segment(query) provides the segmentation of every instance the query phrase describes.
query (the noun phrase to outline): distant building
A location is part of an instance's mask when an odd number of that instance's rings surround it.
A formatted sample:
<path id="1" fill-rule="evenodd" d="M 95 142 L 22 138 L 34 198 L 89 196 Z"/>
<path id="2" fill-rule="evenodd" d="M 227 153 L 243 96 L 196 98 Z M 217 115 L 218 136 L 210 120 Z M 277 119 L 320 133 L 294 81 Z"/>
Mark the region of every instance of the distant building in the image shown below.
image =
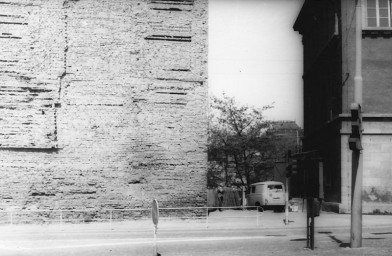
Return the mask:
<path id="1" fill-rule="evenodd" d="M 298 31 L 303 37 L 304 61 L 304 130 L 303 151 L 308 153 L 309 158 L 303 153 L 307 171 L 315 175 L 311 182 L 318 183 L 322 181 L 324 204 L 339 212 L 349 212 L 351 205 L 351 152 L 348 146 L 348 139 L 351 132 L 350 121 L 350 106 L 354 98 L 355 48 L 355 1 L 349 0 L 334 0 L 328 1 L 306 0 L 294 25 L 294 30 Z M 391 85 L 392 79 L 392 29 L 391 0 L 362 0 L 363 21 L 362 25 L 363 97 L 363 159 L 364 178 L 363 187 L 363 212 L 377 211 L 392 211 L 392 107 L 391 101 L 392 89 Z M 321 177 L 316 176 L 321 172 Z"/>
<path id="2" fill-rule="evenodd" d="M 268 130 L 271 132 L 277 134 L 275 135 L 280 135 L 284 136 L 287 135 L 291 137 L 292 136 L 296 136 L 299 130 L 300 131 L 301 131 L 301 127 L 298 126 L 295 121 L 272 121 L 271 124 L 271 128 Z"/>
<path id="3" fill-rule="evenodd" d="M 207 126 L 208 89 L 207 84 L 207 0 L 101 0 L 59 1 L 14 0 L 0 4 L 0 209 L 91 209 L 99 211 L 103 209 L 149 207 L 153 199 L 157 199 L 161 206 L 206 206 Z"/>
<path id="4" fill-rule="evenodd" d="M 303 131 L 301 127 L 297 125 L 295 121 L 271 121 L 271 127 L 268 131 L 268 133 L 274 136 L 278 139 L 275 145 L 281 148 L 279 150 L 280 154 L 276 159 L 274 164 L 273 173 L 271 179 L 275 181 L 280 181 L 286 184 L 286 169 L 289 164 L 288 159 L 288 151 L 290 150 L 291 154 L 295 154 L 301 152 L 302 148 L 302 141 Z M 290 181 L 290 193 L 294 196 L 301 196 L 301 193 L 296 191 L 301 191 L 301 183 L 298 183 L 296 177 L 292 177 Z"/>
<path id="5" fill-rule="evenodd" d="M 282 151 L 287 154 L 287 150 L 292 150 L 292 153 L 297 153 L 301 151 L 302 145 L 301 146 L 302 142 L 303 131 L 301 127 L 297 125 L 295 121 L 275 121 L 271 122 L 271 127 L 268 131 L 268 133 L 273 135 L 280 139 L 286 144 L 283 146 L 287 149 Z"/>

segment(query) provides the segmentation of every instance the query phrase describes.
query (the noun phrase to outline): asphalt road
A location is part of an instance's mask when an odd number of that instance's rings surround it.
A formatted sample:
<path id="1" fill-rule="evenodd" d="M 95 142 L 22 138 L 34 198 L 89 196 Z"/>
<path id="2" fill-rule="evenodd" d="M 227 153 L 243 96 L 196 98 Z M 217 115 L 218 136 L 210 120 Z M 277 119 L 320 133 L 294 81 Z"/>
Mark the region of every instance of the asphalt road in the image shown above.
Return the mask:
<path id="1" fill-rule="evenodd" d="M 192 255 L 212 255 L 216 256 L 239 255 L 360 255 L 392 255 L 392 227 L 386 227 L 364 228 L 363 233 L 363 247 L 358 249 L 347 248 L 349 240 L 349 227 L 333 228 L 324 227 L 316 228 L 315 251 L 306 249 L 306 234 L 304 228 L 294 228 L 272 228 L 268 229 L 252 228 L 189 229 L 173 230 L 158 230 L 156 243 L 158 252 L 163 256 L 173 255 L 177 256 Z M 138 256 L 153 255 L 155 244 L 152 231 L 142 230 L 137 231 L 117 230 L 85 230 L 81 229 L 73 230 L 48 230 L 44 232 L 37 230 L 17 230 L 0 234 L 0 255 L 4 256 L 11 255 L 23 255 L 58 256 L 67 255 L 82 256 L 133 255 Z"/>

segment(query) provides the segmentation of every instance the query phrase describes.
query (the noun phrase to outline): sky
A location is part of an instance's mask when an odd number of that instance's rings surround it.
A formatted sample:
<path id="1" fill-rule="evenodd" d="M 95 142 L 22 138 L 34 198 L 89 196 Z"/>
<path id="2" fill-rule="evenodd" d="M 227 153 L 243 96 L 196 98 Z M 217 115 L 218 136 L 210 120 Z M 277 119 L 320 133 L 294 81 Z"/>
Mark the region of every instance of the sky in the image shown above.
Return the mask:
<path id="1" fill-rule="evenodd" d="M 223 92 L 227 95 L 235 98 L 238 103 L 249 106 L 260 107 L 273 104 L 273 108 L 263 113 L 268 120 L 279 120 L 294 121 L 303 128 L 302 76 L 303 72 L 302 55 L 302 39 L 299 33 L 292 29 L 304 0 L 209 0 L 209 37 L 208 78 L 210 95 L 221 97 Z"/>

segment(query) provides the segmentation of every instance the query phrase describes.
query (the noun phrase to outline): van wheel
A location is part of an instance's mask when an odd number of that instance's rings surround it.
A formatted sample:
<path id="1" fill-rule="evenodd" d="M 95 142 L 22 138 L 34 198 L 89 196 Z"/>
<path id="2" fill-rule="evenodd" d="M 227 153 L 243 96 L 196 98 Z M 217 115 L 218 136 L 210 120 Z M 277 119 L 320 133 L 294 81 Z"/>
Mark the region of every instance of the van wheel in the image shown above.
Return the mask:
<path id="1" fill-rule="evenodd" d="M 261 212 L 265 211 L 262 209 L 264 208 L 262 208 L 260 203 L 258 202 L 256 202 L 255 205 L 256 206 L 258 207 L 258 211 Z"/>

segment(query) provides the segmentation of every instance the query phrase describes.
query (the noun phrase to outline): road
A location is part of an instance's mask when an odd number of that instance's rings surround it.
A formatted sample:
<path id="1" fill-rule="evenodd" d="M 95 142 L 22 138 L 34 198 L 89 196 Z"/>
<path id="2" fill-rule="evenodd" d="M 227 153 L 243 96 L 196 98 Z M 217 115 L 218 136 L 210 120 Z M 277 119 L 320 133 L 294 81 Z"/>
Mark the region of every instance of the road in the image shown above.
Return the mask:
<path id="1" fill-rule="evenodd" d="M 350 255 L 392 255 L 392 227 L 378 227 L 364 228 L 363 235 L 363 247 L 358 249 L 347 248 L 349 240 L 349 227 L 321 227 L 316 229 L 315 250 L 304 249 L 306 242 L 305 229 L 300 227 L 276 228 L 227 228 L 223 227 L 212 229 L 202 228 L 194 229 L 190 228 L 158 230 L 157 237 L 157 250 L 163 256 L 173 255 L 177 256 L 192 255 L 212 255 L 216 256 L 239 255 Z M 58 256 L 67 255 L 82 256 L 133 255 L 138 256 L 153 255 L 154 245 L 153 232 L 148 230 L 131 231 L 124 229 L 110 230 L 88 229 L 47 229 L 41 230 L 37 229 L 25 230 L 14 230 L 10 232 L 1 232 L 0 237 L 0 255 L 23 255 Z"/>

